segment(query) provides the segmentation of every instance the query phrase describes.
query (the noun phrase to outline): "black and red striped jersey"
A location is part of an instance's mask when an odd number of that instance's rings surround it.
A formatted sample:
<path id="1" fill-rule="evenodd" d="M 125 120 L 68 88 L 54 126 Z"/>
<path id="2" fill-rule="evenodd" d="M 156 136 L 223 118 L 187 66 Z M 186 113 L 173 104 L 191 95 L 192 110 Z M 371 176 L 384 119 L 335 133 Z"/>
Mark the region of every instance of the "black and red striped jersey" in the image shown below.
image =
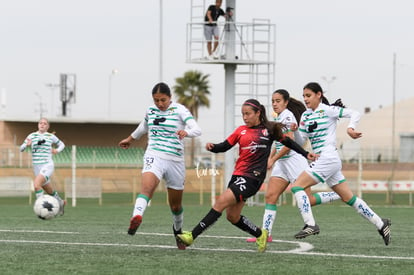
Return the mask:
<path id="1" fill-rule="evenodd" d="M 239 156 L 236 162 L 233 175 L 239 175 L 262 180 L 265 178 L 267 169 L 267 163 L 268 159 L 274 139 L 269 133 L 265 126 L 261 125 L 250 128 L 244 125 L 237 128 L 226 140 L 232 146 L 239 144 Z"/>

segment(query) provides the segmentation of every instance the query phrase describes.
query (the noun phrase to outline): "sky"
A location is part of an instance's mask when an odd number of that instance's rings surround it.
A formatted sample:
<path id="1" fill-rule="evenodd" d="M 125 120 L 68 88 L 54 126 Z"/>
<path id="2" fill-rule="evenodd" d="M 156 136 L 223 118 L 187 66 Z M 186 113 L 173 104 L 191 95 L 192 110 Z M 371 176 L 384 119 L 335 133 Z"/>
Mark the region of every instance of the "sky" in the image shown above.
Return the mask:
<path id="1" fill-rule="evenodd" d="M 140 122 L 148 106 L 152 104 L 151 89 L 160 79 L 160 1 L 163 5 L 162 80 L 172 87 L 177 77 L 181 77 L 187 70 L 197 70 L 210 76 L 211 107 L 200 109 L 199 124 L 203 131 L 202 141 L 217 142 L 224 140 L 224 66 L 219 64 L 214 65 L 192 64 L 186 63 L 186 28 L 190 20 L 191 0 L 170 1 L 112 0 L 74 0 L 70 1 L 46 0 L 0 0 L 0 114 L 2 118 L 37 121 L 41 114 L 52 120 L 74 120 L 92 122 Z M 331 101 L 340 97 L 347 107 L 363 112 L 366 106 L 373 110 L 392 104 L 393 96 L 393 81 L 395 80 L 395 97 L 397 102 L 414 96 L 410 80 L 414 75 L 414 2 L 407 0 L 386 1 L 382 0 L 350 0 L 346 1 L 318 0 L 311 1 L 301 0 L 286 1 L 274 0 L 236 1 L 235 17 L 237 22 L 252 22 L 253 18 L 268 19 L 276 26 L 276 50 L 275 89 L 286 88 L 294 98 L 302 99 L 303 85 L 314 80 L 322 85 Z M 60 109 L 59 90 L 53 86 L 59 83 L 60 73 L 75 74 L 77 79 L 76 101 L 68 106 L 68 117 L 62 118 Z M 396 59 L 395 68 L 392 61 L 395 53 Z"/>

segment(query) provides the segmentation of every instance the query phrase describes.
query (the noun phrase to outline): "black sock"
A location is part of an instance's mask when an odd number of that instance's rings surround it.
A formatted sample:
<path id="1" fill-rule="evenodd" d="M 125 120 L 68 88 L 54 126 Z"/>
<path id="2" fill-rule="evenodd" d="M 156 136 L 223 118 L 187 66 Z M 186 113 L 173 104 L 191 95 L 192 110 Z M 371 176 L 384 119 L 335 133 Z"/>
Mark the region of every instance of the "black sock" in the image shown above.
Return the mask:
<path id="1" fill-rule="evenodd" d="M 262 233 L 261 229 L 258 227 L 253 223 L 246 217 L 242 215 L 241 215 L 239 220 L 238 222 L 233 224 L 234 225 L 240 229 L 254 236 L 255 237 L 259 237 Z"/>
<path id="2" fill-rule="evenodd" d="M 216 222 L 219 217 L 223 214 L 219 212 L 218 212 L 212 208 L 208 213 L 198 224 L 192 231 L 192 232 L 193 240 L 210 226 Z"/>

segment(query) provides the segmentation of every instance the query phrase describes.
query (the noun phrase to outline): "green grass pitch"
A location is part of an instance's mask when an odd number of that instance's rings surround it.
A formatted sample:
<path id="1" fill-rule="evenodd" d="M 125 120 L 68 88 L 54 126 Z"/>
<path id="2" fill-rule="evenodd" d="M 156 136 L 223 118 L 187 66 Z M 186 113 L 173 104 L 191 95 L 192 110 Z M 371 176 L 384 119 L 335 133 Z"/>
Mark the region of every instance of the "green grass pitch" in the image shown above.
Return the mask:
<path id="1" fill-rule="evenodd" d="M 338 202 L 313 208 L 316 220 L 321 229 L 321 234 L 297 241 L 292 237 L 303 225 L 298 209 L 288 204 L 278 207 L 277 220 L 273 230 L 273 243 L 269 244 L 266 253 L 257 253 L 255 244 L 245 242 L 248 235 L 226 221 L 225 212 L 219 221 L 198 238 L 192 246 L 183 251 L 177 249 L 172 233 L 172 218 L 163 193 L 157 193 L 146 212 L 141 226 L 134 237 L 126 234 L 132 209 L 132 199 L 130 194 L 104 194 L 104 206 L 99 206 L 95 199 L 79 199 L 77 207 L 71 207 L 69 202 L 64 216 L 48 221 L 41 220 L 34 216 L 32 207 L 25 198 L 0 198 L 0 274 L 198 274 L 392 274 L 414 274 L 414 220 L 413 207 L 401 205 L 393 206 L 377 204 L 382 199 L 364 197 L 369 204 L 375 202 L 372 207 L 380 216 L 392 218 L 392 240 L 390 246 L 385 246 L 382 239 L 373 225 L 361 217 L 350 207 Z M 198 194 L 185 194 L 184 199 L 185 214 L 184 221 L 184 230 L 190 230 L 210 210 L 208 196 L 203 206 L 198 205 Z M 264 208 L 260 206 L 249 207 L 245 206 L 243 213 L 260 227 Z"/>

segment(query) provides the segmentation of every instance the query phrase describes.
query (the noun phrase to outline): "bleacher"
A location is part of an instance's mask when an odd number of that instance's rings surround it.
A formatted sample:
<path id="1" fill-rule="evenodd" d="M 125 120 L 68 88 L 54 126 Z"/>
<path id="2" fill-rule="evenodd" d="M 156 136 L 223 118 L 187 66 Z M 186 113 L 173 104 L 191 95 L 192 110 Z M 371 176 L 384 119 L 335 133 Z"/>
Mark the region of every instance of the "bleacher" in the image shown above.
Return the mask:
<path id="1" fill-rule="evenodd" d="M 80 166 L 115 166 L 119 165 L 124 166 L 142 166 L 142 161 L 144 152 L 143 148 L 132 147 L 126 150 L 117 147 L 78 146 L 80 147 L 76 147 L 76 164 Z M 53 160 L 54 158 L 55 165 L 60 166 L 64 166 L 71 165 L 72 161 L 72 147 L 68 146 L 61 153 L 54 155 Z"/>

